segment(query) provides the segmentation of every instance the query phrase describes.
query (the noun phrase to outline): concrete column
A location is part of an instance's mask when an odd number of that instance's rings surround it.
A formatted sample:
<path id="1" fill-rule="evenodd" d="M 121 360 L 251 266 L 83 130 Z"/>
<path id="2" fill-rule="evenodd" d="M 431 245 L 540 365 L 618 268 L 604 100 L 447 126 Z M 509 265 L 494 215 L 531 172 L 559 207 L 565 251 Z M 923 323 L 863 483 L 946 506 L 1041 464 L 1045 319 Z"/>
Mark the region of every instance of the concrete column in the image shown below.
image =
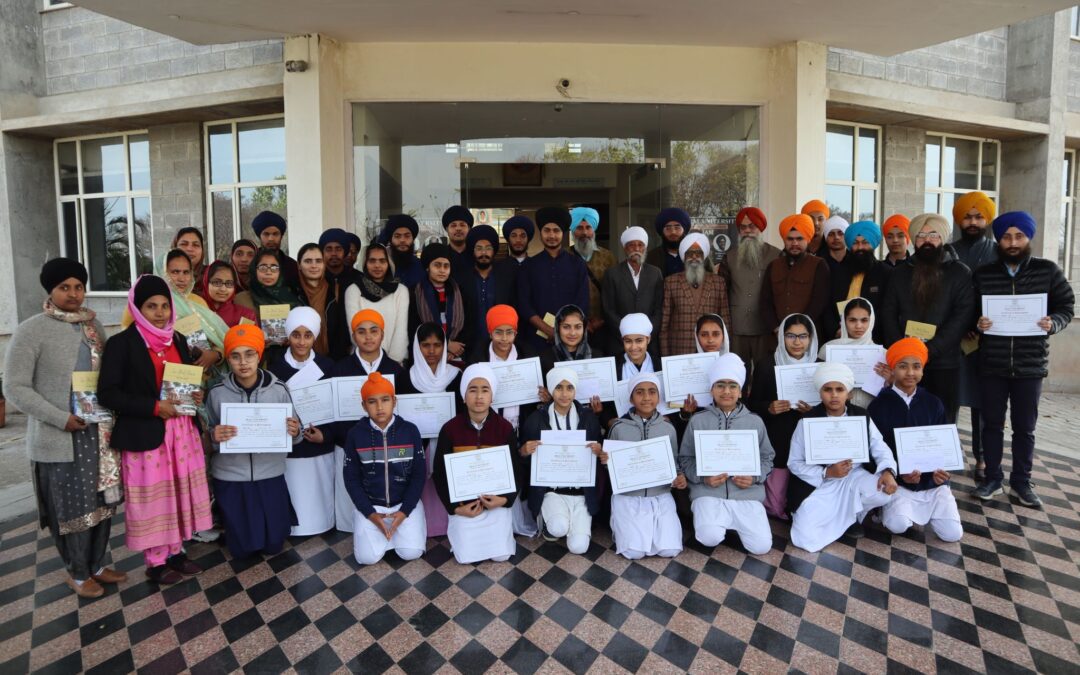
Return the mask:
<path id="1" fill-rule="evenodd" d="M 882 197 L 882 221 L 897 212 L 912 218 L 925 210 L 925 154 L 926 132 L 922 129 L 892 125 L 883 128 Z"/>
<path id="2" fill-rule="evenodd" d="M 204 212 L 205 208 L 202 151 L 202 126 L 198 121 L 152 127 L 148 128 L 151 184 L 151 201 L 154 253 L 156 257 L 168 249 L 176 232 L 183 227 L 197 227 L 206 235 Z M 213 242 L 207 241 L 206 259 L 213 259 Z"/>
<path id="3" fill-rule="evenodd" d="M 284 60 L 306 61 L 307 67 L 304 72 L 285 73 L 284 80 L 285 133 L 288 204 L 289 246 L 293 254 L 305 243 L 317 240 L 323 230 L 332 227 L 347 227 L 346 218 L 347 209 L 346 160 L 352 148 L 342 86 L 342 64 L 339 44 L 323 36 L 312 35 L 289 38 L 285 43 Z"/>

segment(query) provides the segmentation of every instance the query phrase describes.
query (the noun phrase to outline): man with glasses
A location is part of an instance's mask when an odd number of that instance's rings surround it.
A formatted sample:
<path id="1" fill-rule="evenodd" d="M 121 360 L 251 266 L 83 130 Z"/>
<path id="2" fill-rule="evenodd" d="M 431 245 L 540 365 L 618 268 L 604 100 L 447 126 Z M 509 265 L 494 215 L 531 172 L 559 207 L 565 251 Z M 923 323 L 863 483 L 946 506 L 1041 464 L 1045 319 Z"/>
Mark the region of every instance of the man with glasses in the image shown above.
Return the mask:
<path id="1" fill-rule="evenodd" d="M 496 266 L 493 261 L 499 247 L 499 237 L 495 229 L 488 225 L 478 225 L 469 230 L 466 240 L 466 251 L 473 264 L 465 270 L 452 270 L 460 287 L 465 305 L 475 317 L 473 335 L 480 336 L 487 334 L 487 312 L 496 305 L 513 304 L 516 297 L 515 270 L 505 266 Z"/>
<path id="2" fill-rule="evenodd" d="M 937 214 L 922 214 L 910 221 L 909 234 L 916 251 L 905 263 L 898 265 L 892 274 L 877 318 L 884 344 L 893 344 L 905 336 L 921 338 L 929 351 L 929 360 L 922 384 L 926 389 L 940 398 L 944 404 L 948 423 L 955 423 L 959 405 L 959 372 L 962 356 L 960 345 L 975 315 L 974 296 L 971 271 L 957 257 L 951 246 L 946 245 L 951 229 L 945 218 Z"/>
<path id="3" fill-rule="evenodd" d="M 648 234 L 644 228 L 636 226 L 625 229 L 620 239 L 626 258 L 625 263 L 617 265 L 606 272 L 602 280 L 602 305 L 606 323 L 612 326 L 618 326 L 624 316 L 637 313 L 645 314 L 653 327 L 650 346 L 659 358 L 659 328 L 662 320 L 663 276 L 659 269 L 645 262 L 645 255 L 648 248 Z M 618 355 L 622 350 L 621 335 L 611 334 L 606 352 Z"/>

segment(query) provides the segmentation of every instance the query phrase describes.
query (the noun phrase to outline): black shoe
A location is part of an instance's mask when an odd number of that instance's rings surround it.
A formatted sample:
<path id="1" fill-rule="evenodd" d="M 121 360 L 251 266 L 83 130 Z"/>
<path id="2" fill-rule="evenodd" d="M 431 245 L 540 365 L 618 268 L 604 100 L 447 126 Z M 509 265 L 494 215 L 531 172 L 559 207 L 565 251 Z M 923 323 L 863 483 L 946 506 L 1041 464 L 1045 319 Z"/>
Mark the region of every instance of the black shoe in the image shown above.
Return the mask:
<path id="1" fill-rule="evenodd" d="M 1012 493 L 1020 503 L 1026 506 L 1034 508 L 1042 508 L 1042 501 L 1034 491 L 1030 482 L 1026 482 L 1018 485 L 1011 485 L 1010 489 Z"/>
<path id="2" fill-rule="evenodd" d="M 976 482 L 980 484 L 986 481 L 985 466 L 984 462 L 977 462 L 973 471 L 973 476 Z"/>
<path id="3" fill-rule="evenodd" d="M 865 537 L 865 529 L 862 523 L 855 523 L 848 528 L 845 533 L 846 535 L 855 539 L 859 539 Z"/>
<path id="4" fill-rule="evenodd" d="M 983 481 L 976 489 L 973 493 L 974 496 L 983 501 L 987 501 L 998 495 L 1004 494 L 1004 490 L 1002 485 L 1002 481 L 998 480 L 992 481 Z"/>

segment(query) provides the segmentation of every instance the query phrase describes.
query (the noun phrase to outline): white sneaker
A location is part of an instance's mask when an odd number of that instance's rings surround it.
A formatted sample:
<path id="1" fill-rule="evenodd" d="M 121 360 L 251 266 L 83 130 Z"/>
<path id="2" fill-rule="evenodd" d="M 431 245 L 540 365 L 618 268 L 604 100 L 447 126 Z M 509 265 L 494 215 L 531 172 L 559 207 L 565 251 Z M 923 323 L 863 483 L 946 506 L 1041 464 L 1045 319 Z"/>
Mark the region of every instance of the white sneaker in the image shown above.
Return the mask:
<path id="1" fill-rule="evenodd" d="M 210 543 L 216 541 L 220 538 L 220 532 L 209 528 L 208 530 L 198 531 L 193 534 L 192 539 L 199 542 L 206 543 Z"/>

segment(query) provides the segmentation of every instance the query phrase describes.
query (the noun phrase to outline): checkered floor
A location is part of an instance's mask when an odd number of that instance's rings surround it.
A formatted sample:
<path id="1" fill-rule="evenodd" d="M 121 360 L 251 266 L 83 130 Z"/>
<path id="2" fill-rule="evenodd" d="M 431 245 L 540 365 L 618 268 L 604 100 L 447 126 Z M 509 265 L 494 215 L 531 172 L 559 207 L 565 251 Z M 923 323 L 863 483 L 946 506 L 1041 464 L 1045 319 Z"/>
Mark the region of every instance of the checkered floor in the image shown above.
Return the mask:
<path id="1" fill-rule="evenodd" d="M 454 563 L 444 538 L 432 539 L 426 557 L 405 564 L 391 554 L 382 564 L 360 569 L 351 556 L 351 537 L 336 533 L 292 541 L 283 553 L 265 560 L 233 561 L 217 544 L 196 544 L 189 552 L 208 571 L 162 591 L 145 580 L 141 556 L 124 549 L 122 517 L 114 524 L 112 554 L 116 566 L 131 573 L 130 581 L 97 600 L 78 600 L 64 584 L 66 574 L 50 541 L 29 516 L 0 526 L 0 673 L 144 672 L 260 672 L 403 671 L 407 673 L 507 671 L 784 672 L 790 667 L 805 673 L 1080 672 L 1080 476 L 1072 462 L 1045 453 L 1036 460 L 1035 482 L 1046 508 L 1034 511 L 1002 499 L 983 506 L 971 498 L 972 480 L 963 476 L 953 481 L 966 531 L 962 542 L 949 545 L 919 531 L 895 537 L 872 525 L 862 540 L 843 539 L 816 555 L 789 546 L 787 524 L 773 523 L 776 549 L 759 559 L 726 544 L 710 551 L 690 542 L 678 559 L 629 562 L 613 554 L 609 532 L 601 526 L 586 557 L 569 554 L 563 546 L 519 538 L 518 552 L 510 562 L 463 566 Z"/>

